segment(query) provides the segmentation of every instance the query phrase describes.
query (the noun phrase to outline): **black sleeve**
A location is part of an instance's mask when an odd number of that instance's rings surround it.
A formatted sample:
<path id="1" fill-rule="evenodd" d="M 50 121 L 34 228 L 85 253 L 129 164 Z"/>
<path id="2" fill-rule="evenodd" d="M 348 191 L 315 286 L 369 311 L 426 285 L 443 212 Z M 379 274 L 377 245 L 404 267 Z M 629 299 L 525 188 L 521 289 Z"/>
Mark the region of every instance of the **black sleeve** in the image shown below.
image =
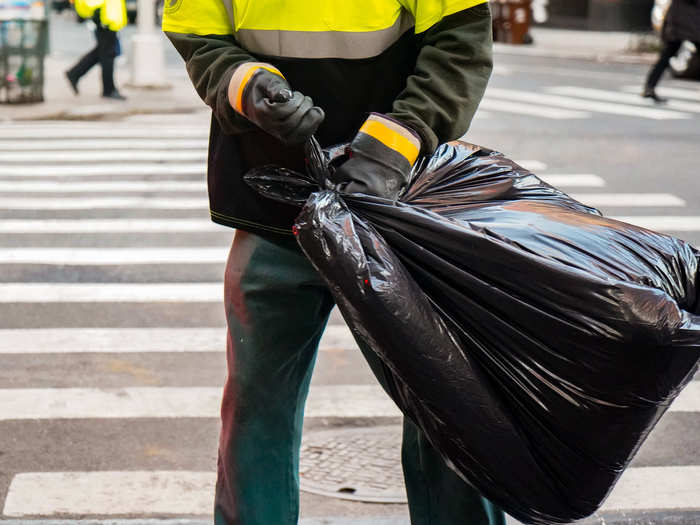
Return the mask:
<path id="1" fill-rule="evenodd" d="M 414 73 L 407 80 L 406 88 L 395 101 L 390 115 L 414 129 L 421 137 L 423 145 L 422 154 L 431 154 L 439 144 L 461 137 L 468 129 L 484 93 L 492 71 L 492 21 L 488 4 L 484 3 L 446 17 L 419 36 L 421 45 Z"/>
<path id="2" fill-rule="evenodd" d="M 238 45 L 232 36 L 209 35 L 205 36 L 167 32 L 165 33 L 184 60 L 188 74 L 197 92 L 204 102 L 211 108 L 223 131 L 228 134 L 235 134 L 254 129 L 256 127 L 244 117 L 233 110 L 228 99 L 228 86 L 233 72 L 237 66 L 243 63 L 256 60 L 249 53 Z"/>

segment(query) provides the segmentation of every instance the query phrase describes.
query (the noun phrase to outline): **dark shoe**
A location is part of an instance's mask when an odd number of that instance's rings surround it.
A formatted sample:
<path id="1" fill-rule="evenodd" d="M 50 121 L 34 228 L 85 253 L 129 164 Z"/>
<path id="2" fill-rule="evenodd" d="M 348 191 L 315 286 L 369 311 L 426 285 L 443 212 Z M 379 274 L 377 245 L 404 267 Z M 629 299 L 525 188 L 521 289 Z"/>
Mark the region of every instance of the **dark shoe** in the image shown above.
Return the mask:
<path id="1" fill-rule="evenodd" d="M 103 98 L 107 98 L 115 100 L 125 101 L 126 97 L 124 96 L 116 90 L 110 93 L 101 95 Z"/>
<path id="2" fill-rule="evenodd" d="M 65 72 L 65 75 L 75 95 L 79 95 L 79 91 L 77 86 L 78 82 L 78 79 L 74 78 L 69 72 Z"/>
<path id="3" fill-rule="evenodd" d="M 653 88 L 645 88 L 642 94 L 642 98 L 648 98 L 652 100 L 658 104 L 664 104 L 668 102 L 668 99 L 663 98 L 658 96 Z"/>

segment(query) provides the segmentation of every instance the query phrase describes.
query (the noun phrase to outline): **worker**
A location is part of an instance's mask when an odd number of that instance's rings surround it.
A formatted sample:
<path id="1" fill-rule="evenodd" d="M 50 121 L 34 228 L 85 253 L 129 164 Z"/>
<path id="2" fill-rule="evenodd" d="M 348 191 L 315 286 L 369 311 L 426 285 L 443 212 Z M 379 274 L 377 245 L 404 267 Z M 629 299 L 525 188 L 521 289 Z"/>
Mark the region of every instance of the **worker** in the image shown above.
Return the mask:
<path id="1" fill-rule="evenodd" d="M 183 58 L 196 91 L 212 110 L 208 163 L 210 210 L 213 221 L 236 229 L 225 273 L 224 296 L 228 330 L 228 376 L 224 389 L 215 504 L 216 524 L 296 525 L 299 512 L 299 453 L 305 401 L 320 338 L 334 304 L 329 290 L 297 246 L 291 231 L 298 208 L 266 199 L 247 186 L 242 176 L 253 167 L 272 164 L 304 171 L 304 144 L 313 133 L 323 147 L 350 141 L 352 156 L 337 170 L 334 181 L 340 191 L 396 199 L 407 186 L 412 168 L 419 157 L 432 154 L 440 143 L 459 138 L 467 131 L 492 71 L 492 20 L 486 0 L 307 0 L 303 1 L 239 0 L 171 0 L 164 8 L 163 29 Z M 404 420 L 402 459 L 412 525 L 503 525 L 505 515 L 449 469 L 414 423 Z M 385 389 L 389 372 L 369 348 L 362 352 Z"/>
<path id="2" fill-rule="evenodd" d="M 122 101 L 126 99 L 116 88 L 114 80 L 114 61 L 121 51 L 117 33 L 127 24 L 125 0 L 74 0 L 75 8 L 78 15 L 84 19 L 92 19 L 96 24 L 95 34 L 97 42 L 94 48 L 86 54 L 70 69 L 65 74 L 75 95 L 79 94 L 78 85 L 81 78 L 93 67 L 99 63 L 101 67 L 102 79 L 102 97 L 110 99 Z"/>
<path id="3" fill-rule="evenodd" d="M 700 54 L 700 0 L 669 0 L 661 31 L 662 47 L 656 62 L 649 71 L 642 93 L 642 97 L 651 99 L 656 103 L 664 104 L 667 100 L 657 94 L 656 87 L 669 65 L 671 60 L 678 52 L 686 40 L 694 43 L 696 48 Z"/>

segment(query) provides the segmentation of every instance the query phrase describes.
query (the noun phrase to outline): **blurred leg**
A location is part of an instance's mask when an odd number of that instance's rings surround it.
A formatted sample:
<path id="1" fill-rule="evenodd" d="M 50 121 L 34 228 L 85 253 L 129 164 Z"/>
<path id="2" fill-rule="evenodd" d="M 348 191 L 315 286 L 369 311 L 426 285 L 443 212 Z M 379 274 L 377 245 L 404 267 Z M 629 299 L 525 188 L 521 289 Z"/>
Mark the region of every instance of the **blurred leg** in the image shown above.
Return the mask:
<path id="1" fill-rule="evenodd" d="M 108 29 L 98 26 L 96 33 L 98 44 L 99 61 L 101 66 L 102 74 L 103 95 L 109 95 L 115 91 L 114 76 L 114 62 L 116 57 L 117 41 L 117 33 Z"/>
<path id="2" fill-rule="evenodd" d="M 75 83 L 99 62 L 98 45 L 85 55 L 70 69 L 66 73 L 71 80 Z"/>
<path id="3" fill-rule="evenodd" d="M 238 230 L 227 265 L 225 280 L 225 302 L 228 325 L 228 378 L 224 389 L 215 510 L 215 522 L 220 525 L 293 525 L 297 523 L 299 508 L 299 487 L 298 468 L 304 406 L 319 341 L 333 303 L 328 290 L 291 238 L 275 242 Z"/>
<path id="4" fill-rule="evenodd" d="M 653 91 L 657 85 L 666 69 L 669 65 L 671 58 L 673 58 L 679 50 L 683 42 L 676 41 L 664 42 L 664 47 L 661 52 L 658 60 L 651 69 L 647 78 L 645 88 L 647 90 Z"/>

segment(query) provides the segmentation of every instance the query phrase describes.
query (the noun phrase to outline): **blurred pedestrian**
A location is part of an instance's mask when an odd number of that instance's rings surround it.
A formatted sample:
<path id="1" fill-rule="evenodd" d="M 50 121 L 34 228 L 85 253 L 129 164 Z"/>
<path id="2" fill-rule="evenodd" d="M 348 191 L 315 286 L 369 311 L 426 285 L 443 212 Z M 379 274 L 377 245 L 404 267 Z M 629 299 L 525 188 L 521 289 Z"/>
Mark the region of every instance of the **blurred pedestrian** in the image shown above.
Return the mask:
<path id="1" fill-rule="evenodd" d="M 266 199 L 247 186 L 242 177 L 252 167 L 273 164 L 304 171 L 304 143 L 314 133 L 323 147 L 350 142 L 351 157 L 334 173 L 336 186 L 345 192 L 371 194 L 395 201 L 409 182 L 412 168 L 420 155 L 431 155 L 439 144 L 459 138 L 468 130 L 492 71 L 492 20 L 487 0 L 176 0 L 165 4 L 163 29 L 186 62 L 187 71 L 200 96 L 212 109 L 208 174 L 212 220 L 237 229 L 225 273 L 225 303 L 228 325 L 228 377 L 224 391 L 215 506 L 216 525 L 296 525 L 299 511 L 299 452 L 305 402 L 319 342 L 334 303 L 330 291 L 297 246 L 291 230 L 298 208 Z M 504 525 L 504 514 L 449 468 L 415 424 L 405 418 L 402 455 L 412 525 Z M 370 348 L 360 348 L 379 381 L 390 390 L 392 373 Z"/>
<path id="2" fill-rule="evenodd" d="M 695 43 L 696 47 L 700 51 L 700 0 L 671 0 L 664 21 L 661 33 L 663 47 L 658 60 L 649 72 L 642 96 L 653 100 L 657 103 L 663 103 L 667 100 L 657 95 L 655 89 L 663 74 L 668 67 L 671 60 L 680 49 L 684 41 L 688 40 Z"/>
<path id="3" fill-rule="evenodd" d="M 96 25 L 95 35 L 97 40 L 96 46 L 84 56 L 70 69 L 65 74 L 74 92 L 78 95 L 78 82 L 90 69 L 99 63 L 101 67 L 102 77 L 102 97 L 121 101 L 126 99 L 117 89 L 114 82 L 114 63 L 116 58 L 120 53 L 120 45 L 117 32 L 127 24 L 127 17 L 125 0 L 75 0 L 76 11 L 82 19 L 92 19 Z"/>

